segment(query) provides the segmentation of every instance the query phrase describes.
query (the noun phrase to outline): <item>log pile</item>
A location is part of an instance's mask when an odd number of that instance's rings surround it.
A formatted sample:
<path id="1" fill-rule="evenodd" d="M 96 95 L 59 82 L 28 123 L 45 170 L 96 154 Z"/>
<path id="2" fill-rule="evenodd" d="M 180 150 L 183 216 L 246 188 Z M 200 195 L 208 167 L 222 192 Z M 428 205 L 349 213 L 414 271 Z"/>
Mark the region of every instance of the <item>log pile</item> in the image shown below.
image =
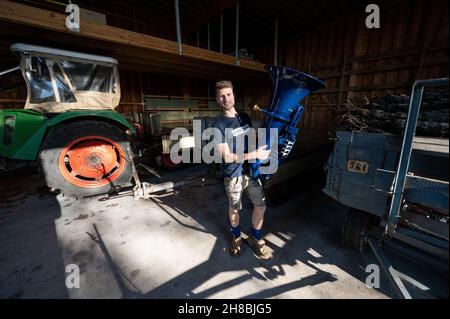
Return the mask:
<path id="1" fill-rule="evenodd" d="M 404 129 L 407 117 L 410 99 L 409 95 L 396 95 L 390 94 L 383 97 L 374 98 L 370 100 L 366 98 L 348 99 L 344 105 L 335 108 L 335 123 L 338 130 L 347 130 L 363 132 L 402 134 Z M 448 91 L 437 91 L 435 92 L 424 92 L 416 131 L 416 135 L 422 136 L 439 137 L 449 137 L 449 106 Z"/>

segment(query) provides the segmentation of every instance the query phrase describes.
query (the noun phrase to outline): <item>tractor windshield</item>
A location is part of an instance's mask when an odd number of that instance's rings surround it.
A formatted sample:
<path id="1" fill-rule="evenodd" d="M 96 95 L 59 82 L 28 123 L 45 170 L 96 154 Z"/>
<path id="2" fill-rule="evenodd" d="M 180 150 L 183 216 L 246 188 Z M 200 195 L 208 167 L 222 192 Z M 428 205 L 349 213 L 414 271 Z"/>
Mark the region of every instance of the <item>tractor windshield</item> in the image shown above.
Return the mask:
<path id="1" fill-rule="evenodd" d="M 91 61 L 78 58 L 72 58 L 57 56 L 53 56 L 48 54 L 28 53 L 21 52 L 21 69 L 27 84 L 28 94 L 27 102 L 25 108 L 38 110 L 42 112 L 62 112 L 75 109 L 114 109 L 118 105 L 120 98 L 120 91 L 118 71 L 116 64 L 99 61 Z"/>

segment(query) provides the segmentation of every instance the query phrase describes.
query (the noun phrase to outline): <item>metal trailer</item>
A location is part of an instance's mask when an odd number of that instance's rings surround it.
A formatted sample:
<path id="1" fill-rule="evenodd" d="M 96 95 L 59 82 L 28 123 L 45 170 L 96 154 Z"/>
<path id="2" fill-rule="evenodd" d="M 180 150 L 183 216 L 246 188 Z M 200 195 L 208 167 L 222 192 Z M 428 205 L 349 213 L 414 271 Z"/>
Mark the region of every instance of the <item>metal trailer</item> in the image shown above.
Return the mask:
<path id="1" fill-rule="evenodd" d="M 411 259 L 448 274 L 449 246 L 449 171 L 448 167 L 449 147 L 449 139 L 437 138 L 414 137 L 423 93 L 426 87 L 448 86 L 448 79 L 417 80 L 413 87 L 406 124 L 403 136 L 387 134 L 337 131 L 334 149 L 326 164 L 327 176 L 326 184 L 323 191 L 329 196 L 350 208 L 342 232 L 343 242 L 351 245 L 362 251 L 368 244 L 374 252 L 379 262 L 399 296 L 405 298 L 411 297 L 381 248 L 392 249 Z"/>

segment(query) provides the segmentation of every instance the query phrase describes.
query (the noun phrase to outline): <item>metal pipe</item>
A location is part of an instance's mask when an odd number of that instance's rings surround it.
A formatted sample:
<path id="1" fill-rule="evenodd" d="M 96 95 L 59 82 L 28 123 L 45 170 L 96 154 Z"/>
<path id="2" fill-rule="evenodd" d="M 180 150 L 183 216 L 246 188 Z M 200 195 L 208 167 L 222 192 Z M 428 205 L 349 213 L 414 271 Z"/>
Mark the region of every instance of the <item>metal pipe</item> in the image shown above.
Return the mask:
<path id="1" fill-rule="evenodd" d="M 221 13 L 220 20 L 220 53 L 223 53 L 223 13 Z"/>
<path id="2" fill-rule="evenodd" d="M 419 249 L 412 249 L 410 243 L 406 244 L 399 240 L 394 239 L 390 240 L 383 240 L 383 249 L 390 252 L 394 253 L 405 258 L 414 263 L 418 264 L 422 267 L 426 267 L 428 270 L 440 272 L 438 273 L 442 274 L 448 274 L 448 263 L 443 258 L 439 258 L 428 253 L 428 251 L 424 252 Z"/>
<path id="3" fill-rule="evenodd" d="M 8 69 L 4 71 L 0 71 L 0 76 L 1 76 L 8 73 L 15 71 L 20 69 L 20 66 L 15 67 L 10 69 Z"/>
<path id="4" fill-rule="evenodd" d="M 399 226 L 396 230 L 392 237 L 398 240 L 414 247 L 431 255 L 436 256 L 444 260 L 448 260 L 449 252 L 449 246 L 448 241 L 444 240 L 440 240 L 436 238 L 430 236 L 424 235 L 416 231 L 410 230 L 406 228 Z"/>
<path id="5" fill-rule="evenodd" d="M 197 29 L 197 48 L 200 48 L 200 31 L 201 30 Z"/>
<path id="6" fill-rule="evenodd" d="M 275 26 L 274 43 L 274 65 L 277 66 L 278 52 L 278 29 L 279 19 L 278 16 L 275 20 Z"/>
<path id="7" fill-rule="evenodd" d="M 415 81 L 414 86 L 430 87 L 437 86 L 448 86 L 449 82 L 449 79 L 447 78 L 441 78 L 437 79 L 421 80 L 419 80 Z"/>
<path id="8" fill-rule="evenodd" d="M 383 270 L 388 278 L 389 281 L 393 287 L 398 296 L 405 299 L 413 299 L 399 277 L 398 273 L 391 264 L 382 252 L 377 246 L 377 240 L 370 235 L 367 239 L 368 243 L 375 255 Z"/>
<path id="9" fill-rule="evenodd" d="M 239 44 L 239 2 L 237 2 L 236 5 L 236 27 L 235 46 L 235 52 L 236 64 L 239 65 L 240 65 L 239 56 L 239 50 L 238 52 Z"/>
<path id="10" fill-rule="evenodd" d="M 200 32 L 198 28 L 197 31 L 197 47 L 200 47 Z"/>
<path id="11" fill-rule="evenodd" d="M 414 85 L 410 103 L 408 116 L 405 128 L 403 143 L 400 156 L 399 163 L 394 182 L 395 183 L 390 208 L 387 225 L 385 233 L 390 236 L 394 233 L 397 224 L 398 214 L 400 209 L 406 177 L 411 155 L 412 148 L 412 144 L 419 113 L 424 87 Z"/>
<path id="12" fill-rule="evenodd" d="M 442 79 L 420 80 L 415 82 L 413 86 L 409 108 L 403 139 L 399 162 L 394 180 L 395 182 L 388 218 L 385 230 L 385 234 L 391 236 L 394 234 L 397 224 L 398 217 L 402 201 L 406 178 L 410 161 L 412 149 L 413 140 L 415 133 L 420 109 L 424 88 L 423 87 L 448 85 L 448 78 Z"/>
<path id="13" fill-rule="evenodd" d="M 179 55 L 181 55 L 183 54 L 182 50 L 182 46 L 181 31 L 180 24 L 179 5 L 178 0 L 175 0 L 175 7 L 176 23 L 177 41 L 178 45 Z"/>
<path id="14" fill-rule="evenodd" d="M 448 260 L 448 249 L 443 249 L 431 244 L 426 241 L 420 240 L 413 237 L 409 234 L 405 233 L 405 227 L 398 227 L 392 235 L 391 237 L 403 243 L 413 247 L 428 254 L 439 258 L 443 260 Z M 380 223 L 380 227 L 384 227 L 384 233 L 387 226 L 387 222 L 383 219 Z M 447 246 L 448 248 L 448 243 Z"/>
<path id="15" fill-rule="evenodd" d="M 210 50 L 210 23 L 208 20 L 207 29 L 207 49 Z"/>

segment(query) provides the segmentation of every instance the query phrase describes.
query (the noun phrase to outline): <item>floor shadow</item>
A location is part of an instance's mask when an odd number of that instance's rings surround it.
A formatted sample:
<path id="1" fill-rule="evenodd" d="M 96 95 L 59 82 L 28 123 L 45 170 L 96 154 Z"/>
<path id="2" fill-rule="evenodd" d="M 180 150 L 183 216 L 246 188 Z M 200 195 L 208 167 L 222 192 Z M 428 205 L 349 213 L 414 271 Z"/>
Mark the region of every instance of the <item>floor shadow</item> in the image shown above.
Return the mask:
<path id="1" fill-rule="evenodd" d="M 55 196 L 48 194 L 43 178 L 34 171 L 24 170 L 26 171 L 16 171 L 13 176 L 0 177 L 0 298 L 16 299 L 21 298 L 69 298 L 65 284 L 66 275 L 64 262 L 61 251 L 55 226 L 55 220 L 61 216 L 61 208 Z"/>
<path id="2" fill-rule="evenodd" d="M 306 264 L 312 273 L 295 281 L 242 296 L 242 298 L 269 298 L 304 287 L 310 287 L 324 283 L 337 281 L 337 277 L 331 272 L 326 270 L 328 265 L 333 265 L 363 283 L 367 274 L 365 272 L 366 260 L 359 254 L 340 243 L 340 229 L 345 217 L 345 208 L 329 199 L 321 191 L 322 184 L 320 180 L 316 183 L 311 183 L 307 189 L 301 190 L 285 204 L 269 208 L 266 217 L 264 229 L 265 233 L 274 235 L 285 242 L 280 249 L 269 240 L 265 240 L 275 252 L 273 259 L 264 261 L 257 258 L 251 253 L 249 247 L 245 247 L 246 253 L 237 258 L 231 257 L 227 251 L 230 238 L 227 213 L 227 199 L 222 185 L 208 187 L 201 191 L 187 188 L 175 196 L 165 197 L 160 201 L 165 205 L 180 211 L 189 216 L 217 238 L 215 245 L 208 260 L 194 268 L 168 281 L 145 294 L 145 298 L 213 298 L 218 293 L 239 285 L 251 279 L 256 279 L 268 282 L 285 275 L 284 268 L 301 263 Z M 242 270 L 245 274 L 200 292 L 196 292 L 200 286 L 217 274 Z M 251 203 L 244 198 L 244 208 L 241 214 L 241 228 L 247 233 L 251 226 Z M 380 290 L 387 295 L 394 298 L 393 292 L 383 283 L 386 288 Z M 188 291 L 179 289 L 180 285 L 192 287 Z M 322 298 L 339 298 L 339 296 L 328 296 L 324 294 Z M 289 234 L 290 239 L 284 238 L 284 234 Z M 310 252 L 319 252 L 320 257 Z"/>
<path id="3" fill-rule="evenodd" d="M 131 299 L 142 298 L 143 294 L 136 285 L 133 284 L 132 280 L 127 277 L 116 264 L 113 259 L 106 245 L 98 228 L 95 222 L 92 226 L 92 233 L 88 233 L 89 237 L 98 245 L 104 257 L 109 268 L 112 272 L 115 280 L 121 293 L 123 299 Z M 128 288 L 131 285 L 132 289 Z"/>
<path id="4" fill-rule="evenodd" d="M 271 260 L 261 260 L 255 257 L 248 246 L 244 246 L 241 256 L 234 258 L 229 255 L 228 248 L 230 238 L 225 191 L 221 181 L 208 181 L 206 186 L 191 185 L 152 200 L 129 201 L 123 204 L 119 199 L 104 204 L 93 198 L 82 201 L 62 200 L 48 194 L 41 178 L 37 174 L 0 179 L 0 269 L 0 298 L 124 298 L 128 299 L 155 298 L 185 299 L 226 298 L 258 299 L 263 298 L 299 298 L 346 298 L 350 295 L 359 298 L 358 291 L 350 291 L 345 282 L 349 280 L 354 288 L 365 289 L 366 265 L 377 262 L 374 256 L 357 252 L 341 243 L 341 227 L 345 219 L 346 208 L 321 192 L 322 180 L 309 177 L 297 177 L 298 185 L 290 181 L 293 194 L 275 206 L 268 208 L 264 229 L 267 244 L 275 252 Z M 184 247 L 180 242 L 198 233 L 204 234 L 197 238 L 209 238 L 214 241 L 206 260 L 197 264 L 185 253 L 186 262 L 195 266 L 167 279 L 151 278 L 159 274 L 151 271 L 145 276 L 145 268 L 158 261 L 137 259 L 129 264 L 124 255 L 131 249 L 145 254 L 147 233 L 165 231 L 170 228 L 170 236 L 163 237 L 175 242 L 171 247 Z M 69 262 L 79 265 L 83 280 L 84 290 L 76 292 L 67 291 L 65 267 Z M 164 174 L 163 178 L 152 182 L 176 181 L 202 175 L 207 171 L 199 164 L 183 171 Z M 245 196 L 241 216 L 241 227 L 247 234 L 251 227 L 251 204 Z M 397 297 L 386 279 L 381 277 L 381 286 L 378 291 L 391 298 Z M 150 256 L 171 263 L 166 251 L 149 246 L 153 250 Z M 190 241 L 187 249 L 197 255 L 195 242 Z M 142 210 L 135 221 L 131 219 L 132 209 Z M 323 288 L 325 283 L 332 283 L 330 292 Z M 129 220 L 124 230 L 121 220 Z M 62 210 L 71 216 L 61 218 Z M 182 268 L 171 265 L 173 271 Z"/>

